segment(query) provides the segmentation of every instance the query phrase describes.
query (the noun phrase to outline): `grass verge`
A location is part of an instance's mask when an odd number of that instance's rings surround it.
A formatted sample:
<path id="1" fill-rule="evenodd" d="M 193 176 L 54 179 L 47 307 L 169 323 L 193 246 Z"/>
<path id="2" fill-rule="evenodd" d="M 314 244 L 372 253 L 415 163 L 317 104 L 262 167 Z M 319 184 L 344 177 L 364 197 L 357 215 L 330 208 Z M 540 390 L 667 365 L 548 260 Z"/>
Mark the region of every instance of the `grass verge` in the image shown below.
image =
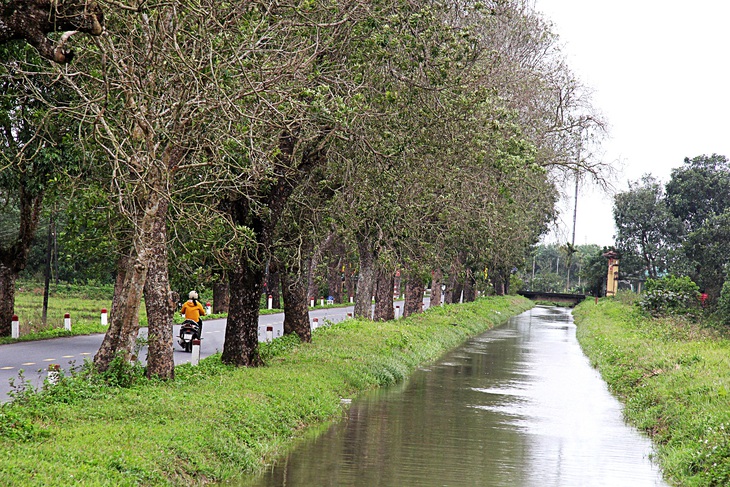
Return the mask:
<path id="1" fill-rule="evenodd" d="M 520 296 L 482 298 L 474 303 L 436 308 L 402 320 L 380 323 L 352 320 L 316 330 L 311 344 L 299 344 L 294 337 L 284 337 L 261 347 L 266 367 L 237 369 L 222 365 L 219 356 L 208 357 L 198 367 L 179 366 L 173 383 L 150 382 L 143 378 L 141 371 L 121 362 L 103 377 L 78 375 L 63 378 L 57 386 L 46 386 L 40 393 L 21 396 L 14 402 L 0 406 L 0 477 L 4 486 L 61 485 L 202 485 L 208 482 L 233 479 L 261 468 L 265 462 L 286 451 L 295 436 L 341 416 L 340 398 L 350 398 L 363 391 L 403 380 L 419 365 L 434 360 L 463 341 L 534 305 Z M 126 388 L 108 387 L 109 382 L 126 384 Z"/>
<path id="2" fill-rule="evenodd" d="M 627 421 L 650 435 L 666 480 L 673 485 L 697 487 L 730 485 L 730 366 L 730 343 L 727 333 L 701 324 L 698 318 L 678 317 L 650 318 L 631 306 L 605 299 L 598 302 L 584 302 L 574 310 L 578 339 L 586 354 L 612 390 L 625 405 L 624 413 Z"/>

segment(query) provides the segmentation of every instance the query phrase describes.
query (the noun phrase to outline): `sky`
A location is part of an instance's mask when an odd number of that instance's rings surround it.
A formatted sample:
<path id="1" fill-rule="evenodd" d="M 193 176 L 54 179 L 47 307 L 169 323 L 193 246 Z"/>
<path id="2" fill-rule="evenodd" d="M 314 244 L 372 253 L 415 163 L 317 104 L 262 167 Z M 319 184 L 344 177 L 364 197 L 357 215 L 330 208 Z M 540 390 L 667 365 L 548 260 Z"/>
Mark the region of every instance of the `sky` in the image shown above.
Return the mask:
<path id="1" fill-rule="evenodd" d="M 645 174 L 650 173 L 666 184 L 673 168 L 682 167 L 684 158 L 715 153 L 730 156 L 730 20 L 730 2 L 715 0 L 696 0 L 692 3 L 651 0 L 534 0 L 534 8 L 551 22 L 569 66 L 581 82 L 593 91 L 593 104 L 609 123 L 608 138 L 601 144 L 602 161 L 614 165 L 618 175 L 611 181 L 617 193 L 628 189 L 628 181 L 637 181 Z M 612 214 L 612 195 L 585 188 L 579 192 L 575 244 L 612 245 L 615 232 Z M 572 197 L 562 205 L 562 225 L 545 240 L 567 242 L 572 238 L 573 189 L 565 189 Z"/>

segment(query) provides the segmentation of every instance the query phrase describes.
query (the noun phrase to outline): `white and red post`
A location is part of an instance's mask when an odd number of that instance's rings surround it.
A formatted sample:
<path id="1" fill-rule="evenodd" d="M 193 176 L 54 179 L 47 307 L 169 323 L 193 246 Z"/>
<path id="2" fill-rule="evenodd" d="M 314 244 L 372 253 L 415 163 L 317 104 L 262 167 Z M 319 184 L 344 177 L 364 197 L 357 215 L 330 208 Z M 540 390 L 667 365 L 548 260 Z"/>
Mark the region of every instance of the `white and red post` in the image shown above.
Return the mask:
<path id="1" fill-rule="evenodd" d="M 194 366 L 198 365 L 200 360 L 200 346 L 201 342 L 200 339 L 194 339 L 192 342 L 192 346 L 191 353 L 192 351 L 191 360 L 191 364 Z"/>
<path id="2" fill-rule="evenodd" d="M 71 320 L 70 315 L 69 313 L 65 313 L 64 318 L 64 329 L 67 331 L 71 331 Z"/>
<path id="3" fill-rule="evenodd" d="M 17 315 L 13 315 L 12 317 L 11 328 L 11 337 L 14 338 L 19 338 L 19 319 Z"/>

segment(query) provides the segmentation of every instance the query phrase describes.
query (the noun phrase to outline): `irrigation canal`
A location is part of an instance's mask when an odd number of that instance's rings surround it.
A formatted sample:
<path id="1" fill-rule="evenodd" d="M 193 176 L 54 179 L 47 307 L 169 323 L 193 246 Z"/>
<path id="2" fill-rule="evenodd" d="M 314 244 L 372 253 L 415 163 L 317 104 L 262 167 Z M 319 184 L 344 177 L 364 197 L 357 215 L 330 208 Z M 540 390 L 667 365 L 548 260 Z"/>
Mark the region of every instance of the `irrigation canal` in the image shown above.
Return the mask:
<path id="1" fill-rule="evenodd" d="M 429 367 L 418 370 L 405 384 L 379 390 L 353 401 L 342 420 L 314 439 L 301 441 L 295 449 L 256 479 L 242 479 L 240 486 L 371 486 L 590 487 L 643 487 L 666 486 L 657 467 L 650 461 L 651 445 L 647 438 L 623 422 L 621 407 L 579 348 L 570 311 L 562 308 L 537 307 L 514 318 L 506 324 L 473 339 Z"/>

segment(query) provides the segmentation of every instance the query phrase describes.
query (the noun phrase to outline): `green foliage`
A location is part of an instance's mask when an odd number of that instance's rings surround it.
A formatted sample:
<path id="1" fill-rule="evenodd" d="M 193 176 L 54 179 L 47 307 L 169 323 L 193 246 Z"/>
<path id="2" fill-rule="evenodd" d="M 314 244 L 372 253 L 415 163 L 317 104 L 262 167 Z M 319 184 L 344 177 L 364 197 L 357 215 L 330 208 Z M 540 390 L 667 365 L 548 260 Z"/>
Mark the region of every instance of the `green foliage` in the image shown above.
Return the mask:
<path id="1" fill-rule="evenodd" d="M 106 370 L 99 374 L 99 378 L 111 387 L 124 388 L 128 388 L 145 378 L 144 369 L 137 360 L 131 362 L 125 359 L 123 353 L 119 351 L 111 362 Z"/>
<path id="2" fill-rule="evenodd" d="M 726 325 L 730 325 L 730 281 L 726 280 L 723 285 L 720 296 L 718 300 L 717 307 L 717 314 L 722 322 Z"/>
<path id="3" fill-rule="evenodd" d="M 614 219 L 617 230 L 616 241 L 620 253 L 631 253 L 642 256 L 644 268 L 650 277 L 655 278 L 660 274 L 666 271 L 668 263 L 668 255 L 670 243 L 678 231 L 678 222 L 670 213 L 666 205 L 662 188 L 658 180 L 650 175 L 645 175 L 640 182 L 629 183 L 629 190 L 615 196 L 613 209 Z"/>
<path id="4" fill-rule="evenodd" d="M 656 279 L 648 279 L 646 282 L 646 290 L 637 304 L 643 310 L 653 314 L 674 313 L 685 313 L 697 307 L 700 294 L 698 286 L 687 276 L 678 277 L 671 275 Z"/>
<path id="5" fill-rule="evenodd" d="M 509 295 L 516 295 L 520 291 L 525 290 L 525 284 L 523 280 L 516 274 L 510 274 L 509 279 L 510 279 L 509 286 Z"/>
<path id="6" fill-rule="evenodd" d="M 718 298 L 724 279 L 724 269 L 730 258 L 726 243 L 730 236 L 727 229 L 730 218 L 730 164 L 726 156 L 715 154 L 709 156 L 703 155 L 691 159 L 685 158 L 683 166 L 672 171 L 671 179 L 666 186 L 666 196 L 667 204 L 673 215 L 681 222 L 682 230 L 676 237 L 676 245 L 682 248 L 685 272 L 713 299 Z M 670 269 L 677 274 L 679 270 Z"/>
<path id="7" fill-rule="evenodd" d="M 706 220 L 714 215 L 718 215 L 730 208 L 730 165 L 726 156 L 715 154 L 709 156 L 705 155 L 684 159 L 684 166 L 672 170 L 671 178 L 666 187 L 666 197 L 668 206 L 674 216 L 680 219 L 684 226 L 685 234 L 698 230 Z"/>

